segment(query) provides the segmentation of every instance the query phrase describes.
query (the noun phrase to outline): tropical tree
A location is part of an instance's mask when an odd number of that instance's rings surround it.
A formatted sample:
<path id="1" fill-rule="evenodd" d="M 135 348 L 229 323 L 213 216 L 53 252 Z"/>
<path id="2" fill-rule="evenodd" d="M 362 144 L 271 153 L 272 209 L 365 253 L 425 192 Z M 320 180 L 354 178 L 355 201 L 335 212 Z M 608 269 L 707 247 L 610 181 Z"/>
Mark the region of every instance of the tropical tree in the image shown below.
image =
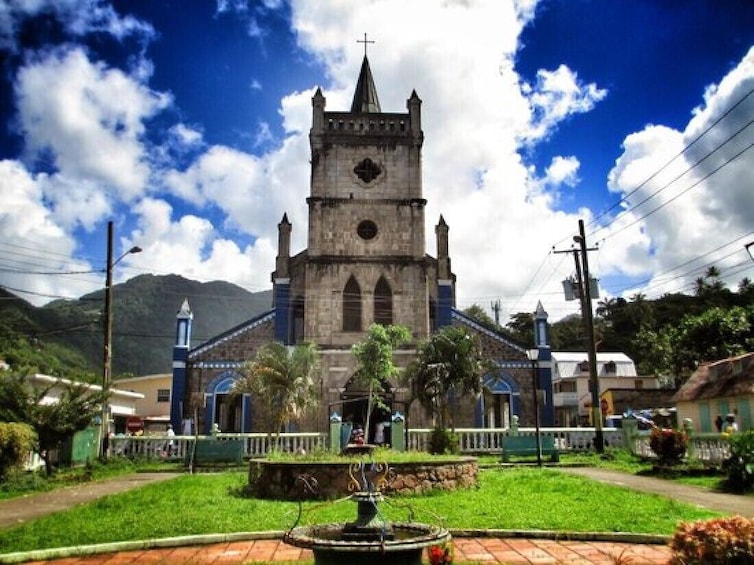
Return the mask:
<path id="1" fill-rule="evenodd" d="M 391 378 L 398 376 L 400 369 L 393 362 L 393 350 L 410 341 L 411 333 L 407 327 L 399 325 L 384 325 L 374 324 L 369 327 L 367 334 L 363 340 L 353 345 L 351 350 L 357 362 L 357 368 L 354 375 L 355 381 L 365 387 L 368 391 L 368 398 L 365 430 L 369 431 L 371 413 L 375 405 L 381 405 L 381 399 L 375 394 L 375 390 L 381 389 L 382 383 Z"/>
<path id="2" fill-rule="evenodd" d="M 505 327 L 516 339 L 522 343 L 533 343 L 534 339 L 534 314 L 530 312 L 519 312 L 512 315 Z"/>
<path id="3" fill-rule="evenodd" d="M 29 425 L 37 435 L 35 450 L 45 462 L 46 471 L 48 476 L 53 473 L 49 453 L 75 433 L 88 427 L 96 416 L 101 414 L 103 403 L 107 402 L 109 392 L 93 389 L 88 384 L 72 381 L 57 381 L 43 387 L 35 387 L 30 382 L 28 376 L 6 372 L 0 374 L 0 421 L 21 423 Z M 45 402 L 45 398 L 54 389 L 61 391 L 56 402 Z"/>
<path id="4" fill-rule="evenodd" d="M 319 384 L 321 377 L 321 366 L 319 353 L 315 344 L 303 343 L 290 348 L 279 342 L 272 342 L 263 346 L 251 361 L 246 363 L 241 370 L 241 377 L 234 384 L 230 394 L 251 394 L 258 400 L 262 409 L 262 418 L 270 435 L 275 432 L 275 448 L 279 447 L 280 432 L 285 425 L 297 420 L 319 401 Z"/>
<path id="5" fill-rule="evenodd" d="M 658 331 L 645 329 L 637 334 L 635 342 L 643 360 L 639 367 L 640 371 L 665 376 L 675 376 L 678 385 L 690 375 L 701 362 L 718 360 L 739 354 L 754 347 L 754 337 L 752 333 L 754 318 L 754 309 L 750 308 L 733 307 L 729 309 L 713 307 L 699 314 L 691 314 L 684 317 L 676 324 L 666 326 Z"/>
<path id="6" fill-rule="evenodd" d="M 499 330 L 500 328 L 481 306 L 474 304 L 463 311 L 464 313 L 478 322 L 485 327 L 492 330 Z"/>
<path id="7" fill-rule="evenodd" d="M 739 281 L 737 290 L 738 294 L 749 297 L 754 295 L 754 283 L 747 276 Z"/>
<path id="8" fill-rule="evenodd" d="M 496 370 L 482 355 L 478 340 L 461 327 L 448 326 L 433 334 L 430 338 L 419 345 L 416 360 L 409 367 L 406 373 L 406 378 L 411 391 L 411 400 L 417 400 L 427 413 L 437 417 L 440 429 L 454 428 L 455 420 L 454 408 L 458 397 L 475 396 L 482 392 L 482 375 Z"/>

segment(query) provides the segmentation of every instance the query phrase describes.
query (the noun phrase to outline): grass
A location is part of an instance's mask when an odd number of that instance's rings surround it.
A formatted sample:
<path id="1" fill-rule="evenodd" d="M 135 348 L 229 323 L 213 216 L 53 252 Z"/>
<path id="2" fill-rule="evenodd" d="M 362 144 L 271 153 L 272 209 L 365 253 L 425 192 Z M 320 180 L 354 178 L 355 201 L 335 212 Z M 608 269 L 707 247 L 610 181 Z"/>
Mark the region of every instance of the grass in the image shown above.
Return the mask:
<path id="1" fill-rule="evenodd" d="M 412 509 L 417 521 L 440 523 L 451 528 L 535 529 L 539 530 L 628 532 L 671 535 L 678 522 L 710 518 L 719 514 L 657 496 L 632 491 L 565 474 L 553 469 L 516 468 L 481 471 L 479 488 L 452 492 L 438 492 L 423 496 L 389 498 L 379 507 L 387 519 L 406 522 Z M 185 475 L 173 480 L 112 496 L 22 525 L 0 531 L 0 553 L 65 546 L 221 532 L 287 530 L 295 523 L 298 511 L 296 503 L 242 497 L 247 478 L 245 473 L 228 472 L 203 475 Z M 302 524 L 354 520 L 355 504 L 349 501 L 305 504 Z"/>

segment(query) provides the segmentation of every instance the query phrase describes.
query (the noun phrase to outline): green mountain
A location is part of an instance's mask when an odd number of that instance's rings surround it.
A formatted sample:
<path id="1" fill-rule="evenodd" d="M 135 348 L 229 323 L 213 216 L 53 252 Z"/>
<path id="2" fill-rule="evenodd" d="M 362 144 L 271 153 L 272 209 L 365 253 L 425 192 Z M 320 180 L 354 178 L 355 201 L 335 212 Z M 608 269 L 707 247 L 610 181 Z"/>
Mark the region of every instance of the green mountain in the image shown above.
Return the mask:
<path id="1" fill-rule="evenodd" d="M 188 299 L 194 317 L 192 340 L 194 346 L 271 308 L 272 290 L 253 293 L 230 283 L 218 281 L 202 283 L 174 275 L 161 276 L 141 275 L 113 287 L 113 319 L 112 360 L 114 377 L 126 374 L 140 375 L 171 372 L 176 316 L 184 300 Z M 104 289 L 73 300 L 58 300 L 38 308 L 11 294 L 0 295 L 0 336 L 3 340 L 0 357 L 14 358 L 7 348 L 23 346 L 37 351 L 48 350 L 64 357 L 73 368 L 100 375 L 103 359 L 104 326 L 103 321 L 104 293 Z M 63 375 L 67 368 L 56 370 L 48 366 L 47 370 Z M 44 370 L 45 361 L 36 361 L 40 370 Z"/>

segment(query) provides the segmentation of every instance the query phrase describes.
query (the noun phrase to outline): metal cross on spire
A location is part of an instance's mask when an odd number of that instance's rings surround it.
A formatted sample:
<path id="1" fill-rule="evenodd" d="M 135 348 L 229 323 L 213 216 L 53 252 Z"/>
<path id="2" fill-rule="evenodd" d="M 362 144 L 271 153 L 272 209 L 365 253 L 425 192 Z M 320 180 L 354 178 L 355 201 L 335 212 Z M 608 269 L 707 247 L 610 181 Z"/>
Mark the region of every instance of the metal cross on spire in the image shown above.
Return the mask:
<path id="1" fill-rule="evenodd" d="M 358 40 L 355 42 L 359 43 L 363 43 L 364 45 L 364 53 L 365 59 L 367 56 L 367 48 L 369 43 L 373 44 L 376 42 L 375 41 L 367 39 L 367 34 L 365 31 L 364 35 L 364 39 L 362 40 Z"/>

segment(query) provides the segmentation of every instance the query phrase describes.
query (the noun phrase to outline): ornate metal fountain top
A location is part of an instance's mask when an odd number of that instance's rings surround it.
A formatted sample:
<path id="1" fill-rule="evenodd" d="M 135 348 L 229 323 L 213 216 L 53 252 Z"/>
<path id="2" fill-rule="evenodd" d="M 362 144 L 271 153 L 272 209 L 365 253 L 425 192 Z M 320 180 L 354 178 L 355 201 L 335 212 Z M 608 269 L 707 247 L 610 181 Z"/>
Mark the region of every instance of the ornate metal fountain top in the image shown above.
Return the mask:
<path id="1" fill-rule="evenodd" d="M 381 493 L 383 489 L 387 486 L 394 476 L 394 471 L 384 462 L 374 462 L 358 461 L 350 464 L 348 470 L 350 480 L 348 484 L 348 492 L 369 493 Z"/>

